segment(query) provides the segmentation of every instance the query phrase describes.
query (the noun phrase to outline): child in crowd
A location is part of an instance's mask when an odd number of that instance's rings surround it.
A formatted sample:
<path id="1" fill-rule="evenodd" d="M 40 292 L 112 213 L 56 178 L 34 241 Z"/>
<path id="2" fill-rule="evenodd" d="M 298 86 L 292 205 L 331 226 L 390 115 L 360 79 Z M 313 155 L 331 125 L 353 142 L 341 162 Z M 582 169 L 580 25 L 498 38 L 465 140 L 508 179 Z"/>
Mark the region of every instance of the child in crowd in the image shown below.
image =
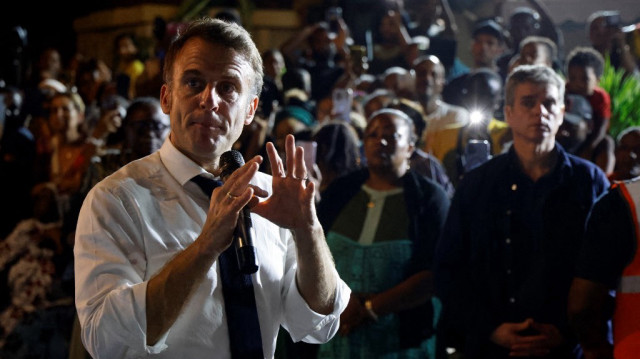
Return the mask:
<path id="1" fill-rule="evenodd" d="M 584 144 L 576 154 L 595 163 L 606 173 L 610 175 L 615 164 L 615 159 L 613 154 L 614 146 L 614 141 L 607 133 L 609 126 L 611 114 L 611 102 L 609 94 L 598 85 L 604 70 L 604 59 L 596 50 L 586 47 L 577 47 L 569 54 L 566 62 L 567 66 L 566 71 L 567 76 L 566 87 L 567 94 L 577 94 L 585 97 L 591 105 L 593 112 L 592 128 Z"/>

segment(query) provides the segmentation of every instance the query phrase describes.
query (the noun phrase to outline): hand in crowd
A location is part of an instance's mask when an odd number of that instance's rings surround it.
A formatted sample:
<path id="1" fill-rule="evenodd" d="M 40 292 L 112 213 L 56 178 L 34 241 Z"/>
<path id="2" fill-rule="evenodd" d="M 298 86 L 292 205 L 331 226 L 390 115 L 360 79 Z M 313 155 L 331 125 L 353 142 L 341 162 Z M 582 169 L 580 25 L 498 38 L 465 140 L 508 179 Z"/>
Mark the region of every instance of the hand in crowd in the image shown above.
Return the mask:
<path id="1" fill-rule="evenodd" d="M 370 318 L 364 305 L 364 300 L 361 293 L 356 293 L 352 292 L 350 298 L 348 305 L 340 317 L 340 326 L 338 333 L 343 336 L 347 336 L 354 330 L 367 322 Z"/>
<path id="2" fill-rule="evenodd" d="M 534 356 L 542 356 L 546 355 L 554 348 L 559 346 L 563 341 L 562 335 L 554 325 L 535 322 L 533 319 L 529 318 L 524 321 L 519 323 L 503 323 L 494 330 L 490 337 L 491 341 L 510 350 L 509 355 L 517 357 Z"/>
<path id="3" fill-rule="evenodd" d="M 103 112 L 100 119 L 97 123 L 92 135 L 95 139 L 105 139 L 109 134 L 114 133 L 119 129 L 122 124 L 124 118 L 124 114 L 122 108 L 115 108 Z"/>

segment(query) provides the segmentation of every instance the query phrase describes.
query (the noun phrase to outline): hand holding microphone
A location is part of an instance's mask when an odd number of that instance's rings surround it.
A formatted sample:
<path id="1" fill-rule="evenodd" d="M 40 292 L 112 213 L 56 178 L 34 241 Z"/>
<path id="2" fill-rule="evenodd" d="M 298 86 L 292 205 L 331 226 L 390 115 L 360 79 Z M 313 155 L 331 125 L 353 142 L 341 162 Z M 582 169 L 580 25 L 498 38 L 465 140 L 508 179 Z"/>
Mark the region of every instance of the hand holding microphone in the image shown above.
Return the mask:
<path id="1" fill-rule="evenodd" d="M 250 274 L 255 273 L 258 269 L 258 265 L 256 257 L 256 251 L 253 242 L 253 229 L 249 207 L 246 206 L 240 211 L 234 232 L 233 244 L 235 248 L 236 252 L 239 270 L 244 274 Z M 221 172 L 220 177 L 225 182 L 234 171 L 244 165 L 244 160 L 240 152 L 234 150 L 230 150 L 222 154 L 220 158 L 220 162 Z"/>

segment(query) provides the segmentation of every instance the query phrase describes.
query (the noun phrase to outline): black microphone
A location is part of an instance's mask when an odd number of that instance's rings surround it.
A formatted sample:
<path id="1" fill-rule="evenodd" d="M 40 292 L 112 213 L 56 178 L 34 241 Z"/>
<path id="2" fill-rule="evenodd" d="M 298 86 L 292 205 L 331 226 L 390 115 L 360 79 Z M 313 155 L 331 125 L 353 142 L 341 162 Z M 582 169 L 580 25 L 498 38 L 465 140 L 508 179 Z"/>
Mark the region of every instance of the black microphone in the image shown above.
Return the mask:
<path id="1" fill-rule="evenodd" d="M 240 212 L 234 233 L 233 244 L 235 247 L 239 271 L 244 274 L 250 274 L 255 273 L 258 269 L 258 265 L 256 257 L 256 250 L 253 244 L 253 229 L 249 207 L 245 206 Z M 220 163 L 221 171 L 220 178 L 224 181 L 237 169 L 244 165 L 244 160 L 240 152 L 233 149 L 222 154 L 220 158 Z"/>

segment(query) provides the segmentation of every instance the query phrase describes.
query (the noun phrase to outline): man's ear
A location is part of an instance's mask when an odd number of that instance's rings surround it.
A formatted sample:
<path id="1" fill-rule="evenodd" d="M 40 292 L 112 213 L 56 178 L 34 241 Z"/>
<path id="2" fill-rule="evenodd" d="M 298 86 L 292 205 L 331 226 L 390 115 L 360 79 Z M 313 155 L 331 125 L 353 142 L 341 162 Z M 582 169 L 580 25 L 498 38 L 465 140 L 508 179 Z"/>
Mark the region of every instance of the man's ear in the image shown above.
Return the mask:
<path id="1" fill-rule="evenodd" d="M 168 84 L 163 84 L 161 90 L 160 98 L 160 102 L 163 113 L 168 114 L 170 113 L 171 107 L 171 91 Z"/>
<path id="2" fill-rule="evenodd" d="M 504 104 L 504 109 L 503 109 L 505 121 L 511 128 L 512 124 L 510 123 L 511 119 L 512 109 L 513 111 L 512 106 Z"/>
<path id="3" fill-rule="evenodd" d="M 248 105 L 249 107 L 247 111 L 247 112 L 244 123 L 245 125 L 249 125 L 252 121 L 257 110 L 259 101 L 259 97 L 257 96 L 253 96 L 249 101 Z"/>
<path id="4" fill-rule="evenodd" d="M 410 160 L 410 159 L 413 154 L 415 150 L 415 143 L 413 142 L 409 142 L 408 150 L 408 154 L 407 159 Z"/>

